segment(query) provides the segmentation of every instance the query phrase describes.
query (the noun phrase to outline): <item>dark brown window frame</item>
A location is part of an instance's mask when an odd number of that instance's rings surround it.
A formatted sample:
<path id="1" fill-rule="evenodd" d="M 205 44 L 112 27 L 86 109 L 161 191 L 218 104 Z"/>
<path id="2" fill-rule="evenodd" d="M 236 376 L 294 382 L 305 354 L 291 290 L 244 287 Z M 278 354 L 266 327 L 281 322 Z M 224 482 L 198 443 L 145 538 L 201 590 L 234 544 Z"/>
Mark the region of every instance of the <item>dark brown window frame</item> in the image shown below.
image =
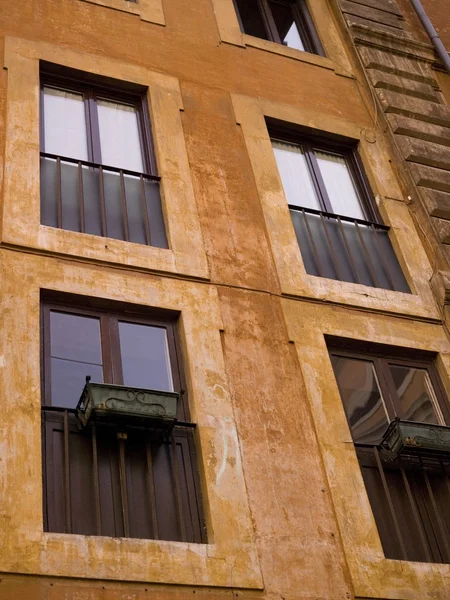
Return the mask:
<path id="1" fill-rule="evenodd" d="M 310 134 L 304 132 L 303 128 L 285 125 L 275 119 L 266 119 L 270 139 L 274 141 L 291 143 L 303 149 L 316 194 L 322 211 L 331 214 L 335 214 L 331 204 L 314 150 L 327 152 L 338 155 L 344 159 L 355 187 L 356 192 L 366 221 L 382 225 L 383 223 L 357 148 L 357 143 L 353 140 L 345 140 L 321 135 L 314 132 Z"/>
<path id="2" fill-rule="evenodd" d="M 372 362 L 377 376 L 377 380 L 388 415 L 390 422 L 399 416 L 396 409 L 396 404 L 398 400 L 393 380 L 389 370 L 389 364 L 416 368 L 425 370 L 428 374 L 435 394 L 438 405 L 446 425 L 450 425 L 450 409 L 442 383 L 432 357 L 427 360 L 423 357 L 417 358 L 403 358 L 400 353 L 387 353 L 382 356 L 373 352 L 353 351 L 329 346 L 329 352 L 331 356 L 343 357 L 352 359 Z"/>
<path id="3" fill-rule="evenodd" d="M 434 563 L 450 563 L 450 537 L 448 528 L 450 513 L 447 507 L 450 495 L 450 461 L 442 458 L 419 454 L 415 456 L 398 457 L 394 462 L 385 459 L 377 445 L 354 442 L 354 447 L 385 555 L 389 558 Z M 446 392 L 435 364 L 437 355 L 433 353 L 376 344 L 369 342 L 341 339 L 331 336 L 325 336 L 330 357 L 334 356 L 367 361 L 373 364 L 379 388 L 390 420 L 399 416 L 396 410 L 397 394 L 388 365 L 398 365 L 423 369 L 428 373 L 440 412 L 445 424 L 450 426 L 450 409 Z"/>
<path id="4" fill-rule="evenodd" d="M 167 447 L 172 465 L 172 481 L 177 509 L 177 520 L 180 536 L 178 541 L 207 543 L 206 527 L 204 518 L 200 479 L 194 439 L 195 425 L 190 419 L 187 391 L 183 367 L 183 361 L 178 331 L 179 312 L 153 308 L 126 305 L 119 303 L 50 292 L 41 296 L 41 360 L 44 512 L 44 527 L 46 531 L 55 531 L 55 519 L 60 522 L 58 531 L 61 531 L 61 517 L 52 517 L 56 505 L 50 491 L 55 484 L 54 470 L 48 462 L 55 460 L 46 456 L 52 452 L 52 431 L 60 431 L 64 437 L 64 468 L 65 524 L 62 532 L 73 533 L 72 522 L 73 510 L 80 512 L 80 508 L 70 500 L 71 492 L 70 474 L 67 466 L 70 462 L 69 455 L 69 437 L 80 433 L 75 416 L 75 410 L 52 405 L 50 383 L 50 311 L 54 311 L 99 319 L 104 376 L 104 381 L 119 385 L 123 383 L 121 367 L 118 332 L 118 322 L 126 322 L 166 328 L 174 390 L 180 394 L 180 404 L 177 422 L 169 439 L 156 442 L 156 446 Z M 155 443 L 144 440 L 145 430 L 138 427 L 108 425 L 107 429 L 114 433 L 127 432 L 133 436 L 140 436 L 147 447 L 147 461 L 150 461 L 148 478 L 152 471 L 150 454 Z M 97 500 L 97 535 L 103 535 L 100 516 L 100 491 L 98 487 L 103 482 L 98 470 Z M 158 521 L 152 508 L 152 538 L 158 539 Z M 93 445 L 97 446 L 101 428 L 94 426 L 90 429 Z M 142 537 L 131 535 L 128 519 L 123 516 L 123 536 L 128 537 Z M 114 523 L 119 523 L 125 510 L 122 506 L 122 511 L 114 510 Z M 154 502 L 155 489 L 152 483 L 147 502 Z M 180 462 L 179 452 L 191 466 L 189 472 L 185 472 L 186 464 Z M 180 484 L 184 476 L 186 480 L 186 486 Z M 125 493 L 121 490 L 119 498 Z M 190 520 L 185 522 L 186 514 Z"/>
<path id="5" fill-rule="evenodd" d="M 67 69 L 58 69 L 50 65 L 41 67 L 40 76 L 40 140 L 41 152 L 45 152 L 44 107 L 43 88 L 47 87 L 79 93 L 83 96 L 85 107 L 85 120 L 88 150 L 88 161 L 97 164 L 102 165 L 100 138 L 96 104 L 96 100 L 106 100 L 115 101 L 135 107 L 138 118 L 139 135 L 144 167 L 143 174 L 158 177 L 156 158 L 153 146 L 151 124 L 147 101 L 148 90 L 142 86 L 116 81 L 109 83 L 106 78 L 98 77 L 94 78 L 89 74 Z"/>
<path id="6" fill-rule="evenodd" d="M 308 8 L 305 0 L 270 0 L 274 2 L 291 8 L 294 19 L 306 52 L 312 53 L 325 57 L 325 53 Z M 268 0 L 253 0 L 256 8 L 260 12 L 268 41 L 283 45 Z M 246 33 L 243 24 L 240 14 L 237 2 L 233 0 L 234 7 L 242 33 Z"/>

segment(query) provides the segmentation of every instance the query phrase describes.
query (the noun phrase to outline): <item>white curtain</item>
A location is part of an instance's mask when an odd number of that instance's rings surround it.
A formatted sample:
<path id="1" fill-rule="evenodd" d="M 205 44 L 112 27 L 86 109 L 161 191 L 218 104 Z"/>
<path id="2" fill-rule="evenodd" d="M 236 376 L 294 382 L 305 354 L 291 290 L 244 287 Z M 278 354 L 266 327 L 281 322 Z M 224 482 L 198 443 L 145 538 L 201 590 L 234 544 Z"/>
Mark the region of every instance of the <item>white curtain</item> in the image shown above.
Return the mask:
<path id="1" fill-rule="evenodd" d="M 65 157 L 83 160 L 88 160 L 85 112 L 83 95 L 53 88 L 44 87 L 44 148 L 45 152 Z"/>
<path id="2" fill-rule="evenodd" d="M 365 219 L 353 180 L 346 164 L 344 157 L 335 154 L 318 151 L 316 149 L 315 154 L 317 158 L 319 166 L 332 207 L 334 213 L 340 215 L 363 219 Z"/>
<path id="3" fill-rule="evenodd" d="M 302 148 L 296 145 L 277 141 L 273 141 L 272 144 L 279 172 L 288 204 L 307 208 L 320 209 L 319 203 L 315 192 Z"/>
<path id="4" fill-rule="evenodd" d="M 129 105 L 102 100 L 97 101 L 98 111 L 98 116 L 100 135 L 102 163 L 109 166 L 136 171 L 140 173 L 144 171 L 142 154 L 141 149 L 137 115 L 135 107 Z"/>

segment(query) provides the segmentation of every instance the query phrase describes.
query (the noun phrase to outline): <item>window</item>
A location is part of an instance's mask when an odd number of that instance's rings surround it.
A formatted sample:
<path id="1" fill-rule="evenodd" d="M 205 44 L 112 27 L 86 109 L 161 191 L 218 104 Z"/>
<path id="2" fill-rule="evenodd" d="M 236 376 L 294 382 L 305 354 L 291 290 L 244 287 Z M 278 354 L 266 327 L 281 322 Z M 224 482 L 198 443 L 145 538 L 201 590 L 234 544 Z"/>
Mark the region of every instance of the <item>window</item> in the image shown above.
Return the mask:
<path id="1" fill-rule="evenodd" d="M 402 455 L 394 460 L 384 454 L 379 445 L 390 422 L 397 418 L 407 421 L 444 425 L 450 425 L 448 404 L 432 360 L 429 356 L 409 358 L 390 350 L 375 354 L 366 354 L 346 349 L 341 346 L 330 349 L 331 360 L 369 498 L 385 554 L 389 558 L 417 561 L 450 563 L 450 459 L 423 453 Z"/>
<path id="2" fill-rule="evenodd" d="M 342 143 L 332 143 L 328 140 L 308 138 L 283 129 L 274 128 L 271 132 L 272 146 L 307 273 L 314 275 L 398 291 L 409 292 L 408 286 L 391 245 L 388 234 L 389 228 L 382 224 L 356 151 L 353 147 Z"/>
<path id="3" fill-rule="evenodd" d="M 43 304 L 43 402 L 42 406 L 44 485 L 44 518 L 46 531 L 122 537 L 147 538 L 196 542 L 206 542 L 193 438 L 194 425 L 190 422 L 187 396 L 180 360 L 175 317 L 164 315 L 152 318 L 139 314 L 80 308 L 75 305 Z M 156 441 L 146 427 L 122 423 L 96 422 L 82 429 L 77 421 L 75 409 L 88 374 L 94 382 L 180 393 L 180 401 L 177 422 L 171 434 Z"/>
<path id="4" fill-rule="evenodd" d="M 41 75 L 41 223 L 49 226 L 165 248 L 167 244 L 155 158 L 151 142 L 150 123 L 146 106 L 145 91 L 135 86 L 114 87 L 110 85 L 91 81 L 81 74 L 68 77 L 42 69 Z"/>
<path id="5" fill-rule="evenodd" d="M 307 7 L 305 0 L 234 0 L 235 7 L 241 29 L 244 33 L 303 51 L 325 55 Z"/>

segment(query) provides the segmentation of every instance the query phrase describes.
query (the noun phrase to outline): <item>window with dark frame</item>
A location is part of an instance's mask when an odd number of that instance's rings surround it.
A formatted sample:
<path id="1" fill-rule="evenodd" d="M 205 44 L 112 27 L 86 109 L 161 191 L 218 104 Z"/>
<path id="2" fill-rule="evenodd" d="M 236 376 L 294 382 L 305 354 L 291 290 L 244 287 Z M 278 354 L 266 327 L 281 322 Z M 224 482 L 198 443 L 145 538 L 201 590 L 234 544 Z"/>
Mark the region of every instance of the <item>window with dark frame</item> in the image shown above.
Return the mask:
<path id="1" fill-rule="evenodd" d="M 203 543 L 206 538 L 193 433 L 195 425 L 190 421 L 188 401 L 177 334 L 177 315 L 159 312 L 151 318 L 146 311 L 136 312 L 83 308 L 76 302 L 54 302 L 50 300 L 42 304 L 43 350 L 43 391 L 42 414 L 43 439 L 44 525 L 46 531 L 77 534 L 169 540 Z M 125 423 L 95 422 L 82 429 L 77 421 L 75 409 L 87 375 L 95 382 L 180 393 L 178 420 L 170 435 L 156 440 L 145 427 Z"/>
<path id="2" fill-rule="evenodd" d="M 369 353 L 333 341 L 329 345 L 330 357 L 365 484 L 385 554 L 388 558 L 414 561 L 450 563 L 450 459 L 426 454 L 401 455 L 394 460 L 388 459 L 380 449 L 380 444 L 390 422 L 397 418 L 407 421 L 450 426 L 450 417 L 448 403 L 434 363 L 434 358 L 428 354 L 418 355 L 409 351 L 402 352 L 397 349 L 371 348 Z"/>
<path id="3" fill-rule="evenodd" d="M 48 226 L 164 248 L 168 247 L 162 210 L 158 177 L 151 136 L 151 129 L 146 100 L 146 91 L 143 87 L 119 82 L 114 83 L 85 74 L 44 65 L 41 69 L 41 223 Z"/>
<path id="4" fill-rule="evenodd" d="M 268 122 L 272 146 L 307 273 L 318 276 L 403 292 L 410 292 L 409 288 L 389 239 L 389 228 L 383 225 L 355 146 L 321 137 L 306 136 L 283 126 L 273 126 Z"/>
<path id="5" fill-rule="evenodd" d="M 305 0 L 233 0 L 241 30 L 247 34 L 300 50 L 324 56 L 325 54 L 310 14 Z"/>

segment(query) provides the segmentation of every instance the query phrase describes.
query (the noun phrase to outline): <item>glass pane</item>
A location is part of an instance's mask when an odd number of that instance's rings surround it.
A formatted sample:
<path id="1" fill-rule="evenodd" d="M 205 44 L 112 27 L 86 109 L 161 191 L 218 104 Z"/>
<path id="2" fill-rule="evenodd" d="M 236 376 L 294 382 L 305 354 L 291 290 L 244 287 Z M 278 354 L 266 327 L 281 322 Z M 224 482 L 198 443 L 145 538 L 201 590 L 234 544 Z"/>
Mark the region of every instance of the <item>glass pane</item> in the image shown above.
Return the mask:
<path id="1" fill-rule="evenodd" d="M 292 7 L 286 4 L 282 4 L 275 2 L 269 2 L 273 17 L 281 40 L 284 45 L 304 51 L 305 49 L 304 45 L 301 39 L 300 34 L 294 19 Z"/>
<path id="2" fill-rule="evenodd" d="M 241 27 L 244 33 L 263 39 L 268 39 L 268 38 L 264 24 L 258 4 L 257 0 L 234 0 L 234 1 Z"/>
<path id="3" fill-rule="evenodd" d="M 44 109 L 44 151 L 53 154 L 64 157 L 88 160 L 85 108 L 83 95 L 67 91 L 44 87 L 43 93 Z"/>
<path id="4" fill-rule="evenodd" d="M 75 408 L 78 402 L 85 384 L 86 376 L 90 375 L 93 382 L 103 382 L 103 370 L 101 365 L 95 365 L 83 362 L 77 362 L 51 357 L 51 393 L 52 405 L 69 408 Z"/>
<path id="5" fill-rule="evenodd" d="M 100 319 L 59 312 L 51 311 L 50 316 L 51 393 L 52 405 L 75 408 L 84 386 L 86 376 L 90 375 L 94 381 L 103 382 L 103 374 L 100 335 Z"/>
<path id="6" fill-rule="evenodd" d="M 352 432 L 353 440 L 357 443 L 378 444 L 388 425 L 388 416 L 377 380 L 373 364 L 371 361 L 352 359 L 344 357 L 332 356 L 331 359 L 349 425 Z"/>
<path id="7" fill-rule="evenodd" d="M 288 204 L 307 208 L 320 209 L 319 203 L 314 189 L 311 177 L 302 148 L 293 144 L 284 143 L 273 140 L 272 144 L 280 176 L 283 186 Z"/>
<path id="8" fill-rule="evenodd" d="M 100 323 L 98 318 L 94 318 L 59 312 L 51 311 L 50 316 L 50 330 L 51 356 L 54 357 L 101 365 L 102 361 L 100 335 Z"/>
<path id="9" fill-rule="evenodd" d="M 403 419 L 412 421 L 438 424 L 443 422 L 439 417 L 440 413 L 435 395 L 433 391 L 429 375 L 425 369 L 390 364 L 389 367 L 396 389 L 399 403 L 397 407 L 398 416 Z"/>
<path id="10" fill-rule="evenodd" d="M 365 218 L 354 184 L 344 157 L 334 154 L 319 151 L 315 151 L 319 166 L 332 207 L 334 213 L 341 215 L 362 219 L 366 219 Z"/>
<path id="11" fill-rule="evenodd" d="M 102 162 L 105 165 L 140 172 L 144 171 L 137 112 L 134 106 L 103 100 L 98 100 L 97 104 L 100 135 Z"/>
<path id="12" fill-rule="evenodd" d="M 120 345 L 124 385 L 143 388 L 167 391 L 173 391 L 173 383 L 170 363 L 166 328 L 119 322 Z"/>

